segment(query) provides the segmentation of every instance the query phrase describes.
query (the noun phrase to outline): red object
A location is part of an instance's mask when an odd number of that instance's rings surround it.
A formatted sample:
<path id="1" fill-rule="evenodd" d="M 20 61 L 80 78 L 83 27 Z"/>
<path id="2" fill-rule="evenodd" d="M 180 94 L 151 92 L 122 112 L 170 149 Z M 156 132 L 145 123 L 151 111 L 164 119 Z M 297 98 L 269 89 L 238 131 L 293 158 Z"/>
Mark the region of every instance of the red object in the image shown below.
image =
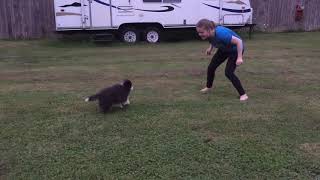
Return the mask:
<path id="1" fill-rule="evenodd" d="M 303 6 L 299 5 L 296 5 L 295 20 L 296 21 L 301 21 L 303 17 L 304 10 Z"/>

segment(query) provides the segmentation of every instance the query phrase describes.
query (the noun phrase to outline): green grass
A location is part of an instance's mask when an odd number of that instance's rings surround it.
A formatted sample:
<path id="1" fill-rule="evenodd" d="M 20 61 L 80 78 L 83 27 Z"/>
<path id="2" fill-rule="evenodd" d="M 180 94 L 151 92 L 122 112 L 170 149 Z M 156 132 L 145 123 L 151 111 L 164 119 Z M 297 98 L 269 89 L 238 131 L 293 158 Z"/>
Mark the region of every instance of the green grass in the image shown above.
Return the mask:
<path id="1" fill-rule="evenodd" d="M 229 81 L 224 77 L 224 64 L 218 69 L 214 92 L 203 96 L 198 92 L 205 84 L 206 69 L 210 58 L 204 55 L 204 49 L 208 46 L 208 42 L 188 41 L 176 43 L 164 42 L 157 45 L 140 44 L 132 46 L 116 43 L 103 46 L 85 42 L 31 41 L 0 41 L 0 179 L 190 179 L 313 179 L 320 175 L 320 32 L 304 33 L 256 34 L 252 40 L 246 40 L 245 64 L 238 68 L 237 73 L 250 97 L 248 102 L 240 103 L 236 92 Z M 100 114 L 95 103 L 84 103 L 83 98 L 110 84 L 121 81 L 124 77 L 131 79 L 135 86 L 131 99 L 132 105 L 125 110 L 116 110 L 106 115 Z"/>

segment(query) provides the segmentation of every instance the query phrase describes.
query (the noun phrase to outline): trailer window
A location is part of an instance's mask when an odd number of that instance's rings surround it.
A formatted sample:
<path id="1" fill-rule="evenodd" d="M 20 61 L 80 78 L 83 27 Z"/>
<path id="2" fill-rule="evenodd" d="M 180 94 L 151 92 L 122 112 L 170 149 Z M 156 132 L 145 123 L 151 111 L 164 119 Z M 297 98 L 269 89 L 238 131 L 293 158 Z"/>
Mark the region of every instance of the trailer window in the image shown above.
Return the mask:
<path id="1" fill-rule="evenodd" d="M 163 3 L 180 3 L 182 1 L 180 0 L 163 0 Z"/>
<path id="2" fill-rule="evenodd" d="M 162 2 L 162 0 L 143 0 L 143 2 Z"/>
<path id="3" fill-rule="evenodd" d="M 155 2 L 162 3 L 160 2 L 167 3 L 179 3 L 182 1 L 180 0 L 143 0 L 143 2 Z"/>

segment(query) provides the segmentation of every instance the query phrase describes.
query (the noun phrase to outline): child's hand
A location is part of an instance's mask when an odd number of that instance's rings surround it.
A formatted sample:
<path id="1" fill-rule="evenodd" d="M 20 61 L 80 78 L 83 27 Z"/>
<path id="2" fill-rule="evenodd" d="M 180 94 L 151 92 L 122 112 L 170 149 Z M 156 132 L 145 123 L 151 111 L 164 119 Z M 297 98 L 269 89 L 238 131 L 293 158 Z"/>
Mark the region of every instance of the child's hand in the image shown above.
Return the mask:
<path id="1" fill-rule="evenodd" d="M 237 67 L 238 66 L 242 64 L 243 63 L 243 59 L 242 58 L 238 58 L 236 62 Z"/>
<path id="2" fill-rule="evenodd" d="M 211 55 L 212 49 L 213 48 L 208 48 L 206 51 L 206 55 Z"/>

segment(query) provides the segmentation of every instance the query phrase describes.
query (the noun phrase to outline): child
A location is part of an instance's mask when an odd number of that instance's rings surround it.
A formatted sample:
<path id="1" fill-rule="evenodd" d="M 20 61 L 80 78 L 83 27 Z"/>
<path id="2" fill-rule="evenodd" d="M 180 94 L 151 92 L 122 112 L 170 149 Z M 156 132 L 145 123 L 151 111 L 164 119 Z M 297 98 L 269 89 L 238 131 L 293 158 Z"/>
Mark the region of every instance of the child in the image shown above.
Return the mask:
<path id="1" fill-rule="evenodd" d="M 216 52 L 211 61 L 208 67 L 207 76 L 207 84 L 205 88 L 200 91 L 203 93 L 205 93 L 211 90 L 213 84 L 215 73 L 216 68 L 220 65 L 228 58 L 227 64 L 225 69 L 225 73 L 226 77 L 230 80 L 238 92 L 240 96 L 240 101 L 247 101 L 248 97 L 244 90 L 238 77 L 234 74 L 236 67 L 243 63 L 243 42 L 240 37 L 236 33 L 229 29 L 221 26 L 217 26 L 211 21 L 206 19 L 202 19 L 197 23 L 196 28 L 199 35 L 203 40 L 209 40 L 210 46 L 206 51 L 206 54 L 209 55 L 211 54 L 213 47 L 218 48 L 217 52 Z"/>

